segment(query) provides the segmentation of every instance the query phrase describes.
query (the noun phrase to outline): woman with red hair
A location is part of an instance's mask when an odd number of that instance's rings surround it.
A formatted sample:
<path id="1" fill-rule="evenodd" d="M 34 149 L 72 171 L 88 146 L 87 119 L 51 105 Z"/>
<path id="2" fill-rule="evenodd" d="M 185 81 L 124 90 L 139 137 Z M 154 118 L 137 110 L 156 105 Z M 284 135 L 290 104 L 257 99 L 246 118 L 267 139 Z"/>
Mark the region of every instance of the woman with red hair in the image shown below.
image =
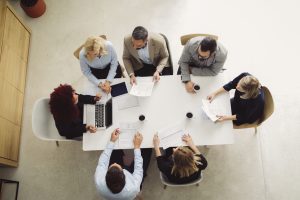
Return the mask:
<path id="1" fill-rule="evenodd" d="M 60 84 L 60 86 L 54 89 L 54 91 L 50 95 L 50 100 L 49 104 L 50 106 L 50 110 L 53 115 L 55 122 L 57 128 L 60 135 L 64 136 L 68 139 L 72 139 L 76 137 L 82 137 L 83 133 L 88 131 L 92 133 L 96 132 L 96 128 L 94 126 L 90 125 L 83 124 L 83 104 L 94 104 L 100 99 L 100 95 L 94 96 L 77 94 L 74 89 L 70 85 L 66 84 Z"/>

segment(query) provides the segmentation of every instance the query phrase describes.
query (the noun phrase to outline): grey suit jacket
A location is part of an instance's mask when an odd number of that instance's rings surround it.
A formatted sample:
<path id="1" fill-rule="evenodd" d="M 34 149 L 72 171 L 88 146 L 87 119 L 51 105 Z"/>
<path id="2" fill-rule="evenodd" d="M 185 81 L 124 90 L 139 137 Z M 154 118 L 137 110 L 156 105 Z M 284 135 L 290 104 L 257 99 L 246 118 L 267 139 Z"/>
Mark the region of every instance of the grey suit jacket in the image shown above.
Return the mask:
<path id="1" fill-rule="evenodd" d="M 159 34 L 152 33 L 148 35 L 148 41 L 150 58 L 154 66 L 156 66 L 158 71 L 161 73 L 164 67 L 168 67 L 170 66 L 168 61 L 169 57 L 169 54 L 167 48 L 166 43 L 163 37 Z M 128 75 L 129 75 L 135 71 L 140 69 L 144 66 L 142 62 L 139 58 L 137 50 L 133 48 L 132 39 L 132 37 L 133 36 L 129 35 L 124 38 L 123 60 Z"/>
<path id="2" fill-rule="evenodd" d="M 214 54 L 213 54 L 208 58 L 206 62 L 200 62 L 200 61 L 198 57 L 198 48 L 200 43 L 203 39 L 205 37 L 199 36 L 201 37 L 196 37 L 189 40 L 185 46 L 182 53 L 179 63 L 181 70 L 182 81 L 190 81 L 190 71 L 193 75 L 200 76 L 214 76 L 218 74 L 221 70 L 226 60 L 227 56 L 227 51 L 225 48 L 221 43 L 217 41 L 217 48 Z"/>

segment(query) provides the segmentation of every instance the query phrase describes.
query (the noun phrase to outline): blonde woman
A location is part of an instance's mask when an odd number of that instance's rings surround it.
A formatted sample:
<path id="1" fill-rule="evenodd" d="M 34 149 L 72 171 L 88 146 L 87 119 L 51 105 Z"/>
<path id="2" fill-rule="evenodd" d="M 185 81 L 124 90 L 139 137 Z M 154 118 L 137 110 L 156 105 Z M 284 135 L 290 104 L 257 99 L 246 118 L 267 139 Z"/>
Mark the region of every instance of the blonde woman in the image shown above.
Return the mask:
<path id="1" fill-rule="evenodd" d="M 252 123 L 259 119 L 262 115 L 264 108 L 264 94 L 261 88 L 261 84 L 259 82 L 257 78 L 248 73 L 242 73 L 237 77 L 233 80 L 228 83 L 221 88 L 209 95 L 207 98 L 210 102 L 218 95 L 224 92 L 228 92 L 232 89 L 236 89 L 235 91 L 234 98 L 231 99 L 231 105 L 232 115 L 228 116 L 217 116 L 219 117 L 218 121 L 233 120 L 234 125 L 240 125 L 246 123 Z"/>
<path id="2" fill-rule="evenodd" d="M 156 155 L 157 163 L 159 170 L 167 177 L 170 182 L 179 184 L 183 184 L 191 182 L 201 177 L 201 171 L 207 167 L 207 161 L 204 156 L 200 153 L 199 149 L 195 146 L 192 139 L 190 135 L 183 135 L 182 139 L 189 147 L 184 147 L 170 148 L 166 149 L 165 155 L 162 155 L 159 146 L 160 141 L 158 136 L 159 135 L 155 134 L 153 139 L 153 143 Z"/>
<path id="3" fill-rule="evenodd" d="M 80 64 L 82 72 L 89 80 L 100 88 L 107 93 L 109 93 L 111 89 L 110 85 L 114 78 L 121 78 L 122 74 L 121 68 L 118 62 L 117 55 L 115 51 L 111 42 L 97 36 L 92 36 L 87 39 L 79 55 Z M 99 80 L 101 79 L 106 79 L 103 81 Z"/>

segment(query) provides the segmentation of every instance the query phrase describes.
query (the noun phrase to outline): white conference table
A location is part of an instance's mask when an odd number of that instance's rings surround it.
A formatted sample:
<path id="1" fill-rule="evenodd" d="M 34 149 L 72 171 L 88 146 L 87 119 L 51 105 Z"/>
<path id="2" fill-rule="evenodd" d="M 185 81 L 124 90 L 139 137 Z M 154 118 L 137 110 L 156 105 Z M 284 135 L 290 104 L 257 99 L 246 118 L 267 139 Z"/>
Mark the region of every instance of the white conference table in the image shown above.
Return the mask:
<path id="1" fill-rule="evenodd" d="M 182 125 L 184 132 L 189 133 L 192 137 L 195 145 L 213 145 L 232 144 L 234 141 L 232 121 L 227 121 L 220 123 L 215 123 L 208 119 L 201 109 L 202 103 L 202 99 L 206 99 L 207 95 L 224 85 L 227 81 L 225 72 L 213 77 L 192 76 L 193 82 L 199 84 L 201 88 L 199 92 L 192 94 L 186 92 L 184 85 L 181 81 L 180 76 L 175 75 L 171 76 L 162 76 L 159 82 L 155 84 L 152 93 L 151 97 L 138 97 L 139 106 L 129 108 L 122 110 L 118 110 L 118 99 L 123 96 L 113 97 L 113 125 L 105 130 L 98 131 L 95 133 L 84 133 L 83 138 L 83 151 L 101 150 L 105 149 L 113 130 L 118 127 L 120 122 L 131 123 L 138 122 L 139 126 L 138 130 L 143 136 L 142 148 L 154 147 L 152 142 L 154 133 L 161 129 L 176 123 Z M 230 115 L 231 113 L 229 93 L 225 93 L 218 96 L 212 103 L 221 112 L 218 114 Z M 77 92 L 84 94 L 95 95 L 96 92 L 101 92 L 100 90 L 86 79 L 85 79 Z M 127 86 L 128 91 L 130 91 L 129 79 L 115 79 L 113 84 L 125 81 Z M 185 116 L 187 112 L 193 112 L 193 118 L 189 119 Z M 141 122 L 137 119 L 141 114 L 145 115 L 145 121 Z"/>

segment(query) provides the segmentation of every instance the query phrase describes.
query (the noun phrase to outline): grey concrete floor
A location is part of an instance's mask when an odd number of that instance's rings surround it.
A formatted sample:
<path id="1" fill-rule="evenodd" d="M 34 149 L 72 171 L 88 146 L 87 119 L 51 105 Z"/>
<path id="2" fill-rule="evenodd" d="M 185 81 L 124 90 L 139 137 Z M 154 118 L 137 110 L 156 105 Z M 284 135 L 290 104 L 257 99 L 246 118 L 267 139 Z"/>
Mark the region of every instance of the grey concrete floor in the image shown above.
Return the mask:
<path id="1" fill-rule="evenodd" d="M 10 3 L 32 31 L 30 57 L 28 66 L 23 118 L 20 155 L 20 164 L 18 168 L 0 168 L 0 177 L 20 181 L 19 200 L 59 200 L 100 199 L 94 187 L 93 176 L 100 152 L 83 152 L 81 142 L 64 142 L 58 149 L 53 142 L 41 141 L 33 135 L 31 127 L 31 114 L 33 105 L 36 99 L 47 96 L 60 83 L 77 83 L 82 76 L 77 59 L 73 55 L 73 51 L 91 35 L 106 34 L 116 49 L 120 62 L 121 60 L 124 35 L 130 34 L 135 26 L 142 25 L 152 32 L 163 32 L 169 39 L 174 63 L 176 67 L 182 50 L 179 39 L 181 35 L 192 33 L 210 33 L 218 35 L 221 41 L 229 51 L 228 58 L 225 65 L 229 77 L 234 77 L 241 72 L 247 71 L 258 77 L 263 85 L 268 86 L 273 95 L 275 103 L 275 112 L 270 119 L 263 124 L 255 135 L 253 129 L 235 130 L 235 145 L 213 146 L 208 149 L 200 147 L 210 164 L 204 172 L 204 179 L 199 187 L 177 188 L 162 189 L 154 157 L 151 163 L 143 189 L 144 199 L 160 199 L 253 200 L 296 200 L 300 198 L 300 176 L 299 172 L 300 158 L 299 154 L 300 146 L 299 121 L 300 115 L 300 90 L 298 53 L 300 29 L 298 23 L 300 2 L 295 0 L 276 1 L 261 1 L 257 0 L 247 1 L 230 0 L 226 1 L 172 0 L 161 1 L 157 0 L 117 0 L 113 1 L 47 0 L 47 11 L 42 17 L 35 19 L 28 18 L 21 9 L 16 0 L 11 0 Z"/>

